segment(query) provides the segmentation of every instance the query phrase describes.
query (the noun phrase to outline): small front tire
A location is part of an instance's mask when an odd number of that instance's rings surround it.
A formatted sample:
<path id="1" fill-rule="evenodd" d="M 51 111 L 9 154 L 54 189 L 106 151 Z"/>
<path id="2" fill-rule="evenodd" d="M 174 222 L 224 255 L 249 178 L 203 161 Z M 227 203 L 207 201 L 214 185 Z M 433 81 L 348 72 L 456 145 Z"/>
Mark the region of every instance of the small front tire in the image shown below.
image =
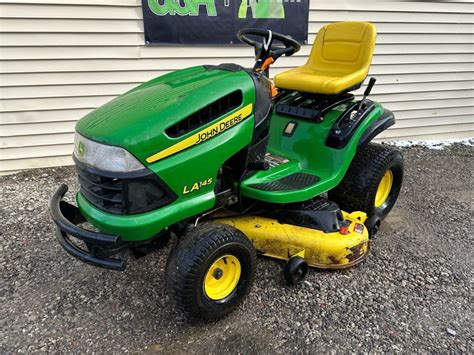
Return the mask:
<path id="1" fill-rule="evenodd" d="M 171 255 L 167 267 L 167 283 L 171 298 L 175 301 L 176 306 L 188 316 L 197 319 L 218 319 L 233 311 L 241 302 L 250 290 L 254 278 L 256 262 L 256 252 L 248 238 L 240 231 L 230 226 L 213 223 L 208 223 L 199 226 L 188 232 L 183 238 Z"/>

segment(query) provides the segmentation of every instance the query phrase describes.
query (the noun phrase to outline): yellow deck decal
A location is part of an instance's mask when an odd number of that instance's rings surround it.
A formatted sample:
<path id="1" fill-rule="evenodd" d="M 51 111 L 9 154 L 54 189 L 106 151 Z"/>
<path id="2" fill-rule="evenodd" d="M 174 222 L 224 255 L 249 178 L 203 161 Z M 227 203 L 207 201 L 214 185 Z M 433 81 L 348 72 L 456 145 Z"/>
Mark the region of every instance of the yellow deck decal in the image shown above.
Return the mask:
<path id="1" fill-rule="evenodd" d="M 145 159 L 148 163 L 152 163 L 177 153 L 194 145 L 199 144 L 231 128 L 239 123 L 252 114 L 252 104 L 248 104 L 248 105 L 208 127 L 177 143 Z"/>

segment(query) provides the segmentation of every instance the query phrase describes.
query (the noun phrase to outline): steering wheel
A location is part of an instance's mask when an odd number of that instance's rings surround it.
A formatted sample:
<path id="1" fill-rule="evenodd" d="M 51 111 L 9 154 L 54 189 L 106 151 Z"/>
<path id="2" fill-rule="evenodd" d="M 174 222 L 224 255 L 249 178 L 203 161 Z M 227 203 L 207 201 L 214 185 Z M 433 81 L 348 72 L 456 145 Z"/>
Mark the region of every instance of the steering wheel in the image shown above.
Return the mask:
<path id="1" fill-rule="evenodd" d="M 255 51 L 256 61 L 255 65 L 253 69 L 257 71 L 266 71 L 270 65 L 283 55 L 290 56 L 299 51 L 301 47 L 299 43 L 291 37 L 267 30 L 249 28 L 238 30 L 237 38 L 242 42 L 254 47 Z M 262 43 L 252 39 L 248 36 L 262 37 L 263 39 Z M 280 42 L 284 47 L 273 44 L 274 40 Z"/>

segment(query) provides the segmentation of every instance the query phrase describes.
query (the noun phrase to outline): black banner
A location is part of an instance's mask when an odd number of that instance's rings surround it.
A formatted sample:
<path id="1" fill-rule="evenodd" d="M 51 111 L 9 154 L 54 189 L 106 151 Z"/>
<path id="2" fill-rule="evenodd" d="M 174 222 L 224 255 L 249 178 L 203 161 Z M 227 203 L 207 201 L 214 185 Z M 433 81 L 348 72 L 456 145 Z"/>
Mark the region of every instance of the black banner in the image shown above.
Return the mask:
<path id="1" fill-rule="evenodd" d="M 302 43 L 307 43 L 309 0 L 142 0 L 146 44 L 235 44 L 240 43 L 236 37 L 237 31 L 242 28 L 252 28 L 269 29 L 292 37 Z"/>

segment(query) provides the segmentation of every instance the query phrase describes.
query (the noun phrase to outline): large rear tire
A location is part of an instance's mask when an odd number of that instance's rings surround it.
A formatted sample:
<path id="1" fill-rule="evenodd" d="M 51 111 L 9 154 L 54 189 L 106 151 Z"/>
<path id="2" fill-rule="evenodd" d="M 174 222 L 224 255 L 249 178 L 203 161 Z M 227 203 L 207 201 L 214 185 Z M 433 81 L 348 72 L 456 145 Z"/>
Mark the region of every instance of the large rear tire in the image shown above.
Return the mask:
<path id="1" fill-rule="evenodd" d="M 191 318 L 208 320 L 221 318 L 234 310 L 249 292 L 254 278 L 256 262 L 256 252 L 250 240 L 240 231 L 230 226 L 214 223 L 206 223 L 193 229 L 185 235 L 171 255 L 167 267 L 167 282 L 168 290 L 178 309 Z"/>
<path id="2" fill-rule="evenodd" d="M 393 148 L 372 143 L 370 143 L 359 150 L 352 162 L 342 182 L 334 189 L 328 192 L 329 199 L 337 203 L 344 210 L 348 212 L 359 211 L 365 211 L 369 217 L 377 216 L 381 219 L 385 218 L 395 204 L 401 188 L 403 180 L 403 157 L 400 151 Z"/>

